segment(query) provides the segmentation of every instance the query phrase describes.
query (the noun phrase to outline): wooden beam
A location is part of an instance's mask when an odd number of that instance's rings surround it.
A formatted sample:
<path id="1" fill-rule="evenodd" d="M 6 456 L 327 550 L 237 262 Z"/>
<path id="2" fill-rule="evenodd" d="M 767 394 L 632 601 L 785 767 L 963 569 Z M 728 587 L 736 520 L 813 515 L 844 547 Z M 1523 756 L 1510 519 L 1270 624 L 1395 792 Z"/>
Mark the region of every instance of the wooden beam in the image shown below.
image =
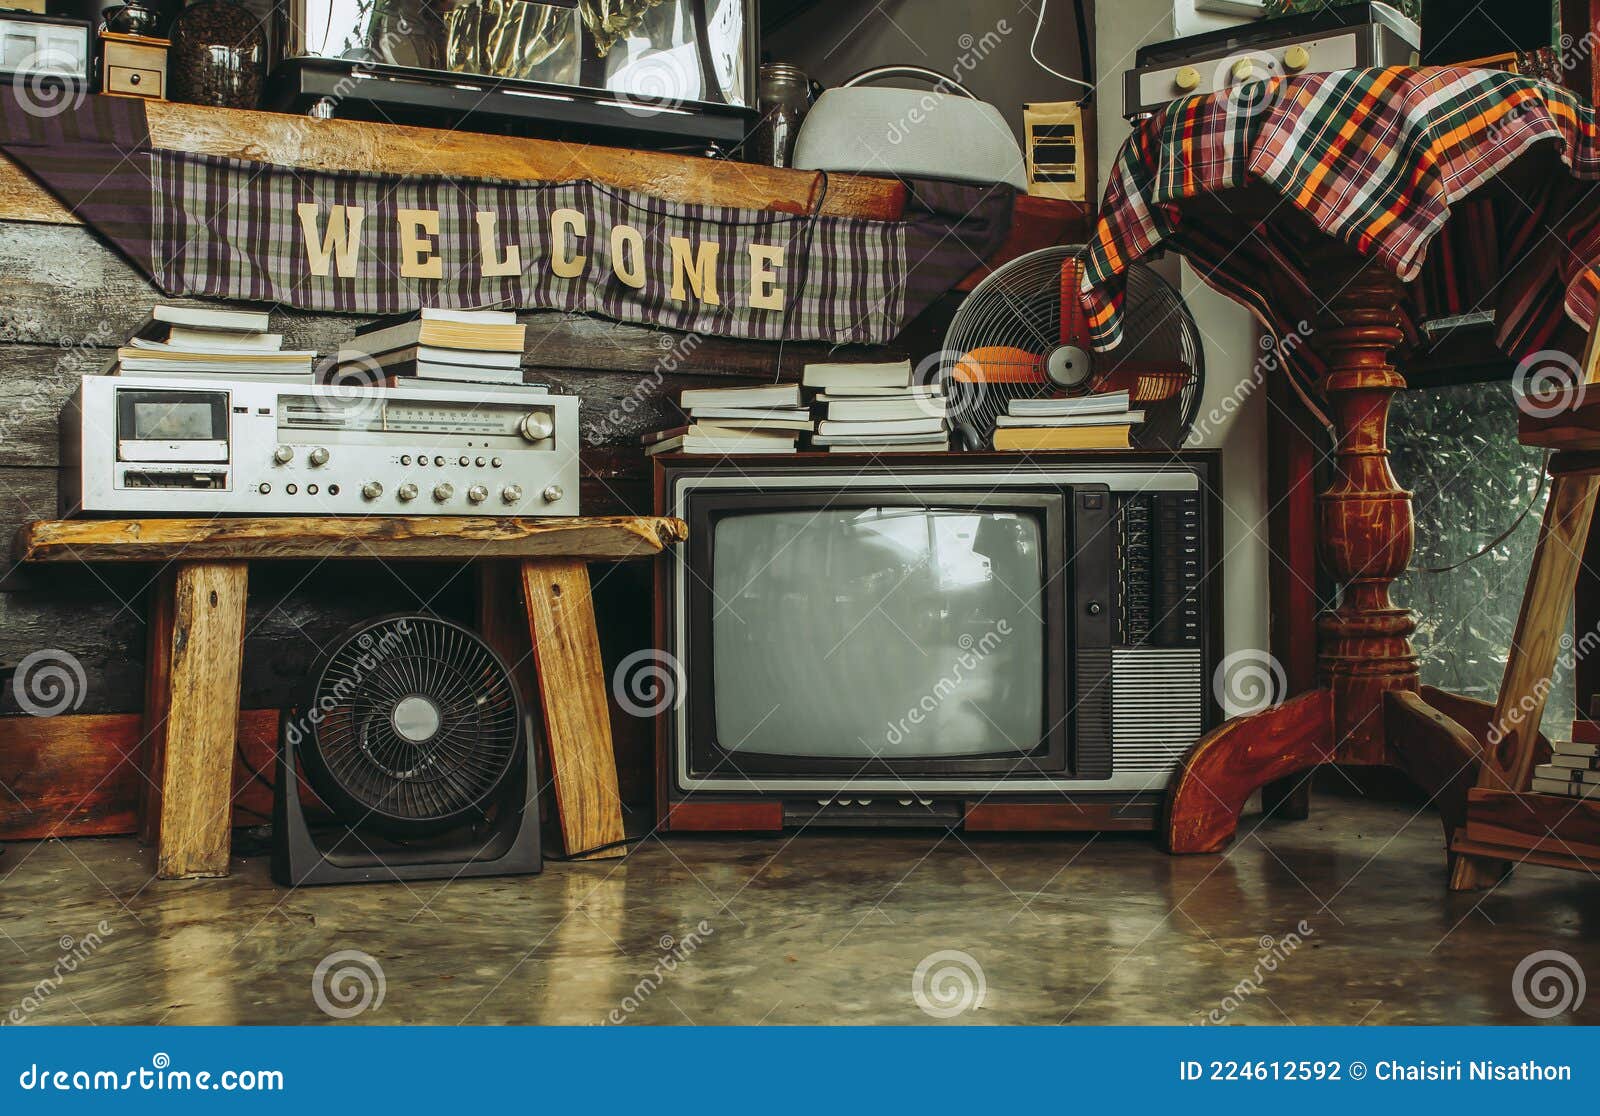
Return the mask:
<path id="1" fill-rule="evenodd" d="M 214 108 L 170 102 L 149 102 L 146 106 L 152 143 L 159 148 L 323 171 L 354 170 L 405 175 L 434 174 L 545 183 L 585 179 L 674 201 L 793 213 L 810 213 L 821 199 L 820 214 L 894 221 L 904 212 L 905 188 L 896 179 L 830 174 L 825 193 L 818 173 L 664 153 L 348 120 L 318 121 L 295 115 Z M 9 159 L 0 158 L 0 219 L 66 224 L 80 222 Z"/>
<path id="2" fill-rule="evenodd" d="M 22 526 L 14 540 L 13 555 L 22 562 L 135 561 L 367 558 L 420 560 L 559 557 L 586 560 L 620 560 L 651 556 L 686 537 L 687 527 L 680 519 L 646 517 L 499 518 L 495 517 L 373 517 L 100 520 L 41 520 Z"/>

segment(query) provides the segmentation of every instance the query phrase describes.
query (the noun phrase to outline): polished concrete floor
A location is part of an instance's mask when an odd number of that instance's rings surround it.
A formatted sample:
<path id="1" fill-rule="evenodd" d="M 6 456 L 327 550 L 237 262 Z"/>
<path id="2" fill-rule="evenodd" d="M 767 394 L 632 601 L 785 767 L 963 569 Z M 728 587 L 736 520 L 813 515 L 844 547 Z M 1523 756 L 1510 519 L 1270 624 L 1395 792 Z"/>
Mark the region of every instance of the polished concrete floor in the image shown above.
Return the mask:
<path id="1" fill-rule="evenodd" d="M 1172 859 L 1135 835 L 1014 839 L 921 833 L 809 833 L 772 839 L 682 838 L 642 844 L 626 861 L 551 865 L 537 878 L 287 891 L 272 886 L 264 857 L 239 858 L 227 881 L 152 882 L 146 853 L 128 839 L 9 845 L 0 861 L 0 1011 L 14 1022 L 124 1024 L 310 1023 L 348 1017 L 362 1023 L 713 1024 L 1525 1023 L 1560 1003 L 1561 984 L 1532 978 L 1549 964 L 1581 970 L 1600 985 L 1600 880 L 1529 867 L 1488 895 L 1447 895 L 1437 822 L 1406 807 L 1320 797 L 1309 822 L 1247 822 L 1228 855 Z M 1553 1022 L 1600 1022 L 1600 986 L 1578 1008 L 1553 1015 Z M 1566 954 L 1524 966 L 1531 995 L 1512 986 L 1523 958 L 1550 950 Z"/>

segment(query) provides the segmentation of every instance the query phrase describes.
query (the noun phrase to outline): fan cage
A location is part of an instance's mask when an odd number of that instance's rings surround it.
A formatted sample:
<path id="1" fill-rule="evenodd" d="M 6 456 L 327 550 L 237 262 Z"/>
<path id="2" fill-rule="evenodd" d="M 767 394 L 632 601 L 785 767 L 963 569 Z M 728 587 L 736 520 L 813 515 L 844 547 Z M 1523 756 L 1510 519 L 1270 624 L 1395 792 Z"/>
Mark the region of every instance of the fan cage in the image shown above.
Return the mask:
<path id="1" fill-rule="evenodd" d="M 952 425 L 976 448 L 990 448 L 997 419 L 1013 399 L 1076 396 L 1128 386 L 1133 406 L 1146 410 L 1146 422 L 1134 429 L 1134 443 L 1141 448 L 1180 448 L 1194 423 L 1203 393 L 1203 352 L 1200 334 L 1178 291 L 1148 265 L 1134 264 L 1128 270 L 1123 312 L 1123 339 L 1115 349 L 1090 354 L 1092 373 L 1082 388 L 1068 389 L 1049 383 L 987 382 L 976 384 L 958 378 L 956 369 L 965 355 L 983 347 L 1008 347 L 1043 357 L 1061 345 L 1062 265 L 1084 253 L 1081 244 L 1040 249 L 1008 262 L 983 279 L 965 299 L 947 330 L 940 376 L 948 397 Z M 1119 376 L 1120 368 L 1172 365 L 1173 371 Z"/>
<path id="2" fill-rule="evenodd" d="M 479 636 L 458 624 L 426 615 L 395 615 L 357 625 L 337 641 L 312 673 L 312 687 L 301 716 L 308 730 L 302 748 L 310 784 L 346 824 L 370 825 L 388 833 L 429 833 L 485 817 L 490 803 L 518 765 L 523 715 L 516 686 L 504 662 Z"/>

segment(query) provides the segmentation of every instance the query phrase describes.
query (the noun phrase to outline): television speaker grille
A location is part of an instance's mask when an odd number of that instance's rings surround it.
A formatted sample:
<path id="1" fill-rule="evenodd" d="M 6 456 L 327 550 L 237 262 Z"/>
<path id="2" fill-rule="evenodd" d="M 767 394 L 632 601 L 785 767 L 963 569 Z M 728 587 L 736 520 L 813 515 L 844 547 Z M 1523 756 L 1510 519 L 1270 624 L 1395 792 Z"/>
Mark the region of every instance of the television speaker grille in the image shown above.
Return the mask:
<path id="1" fill-rule="evenodd" d="M 1203 732 L 1206 680 L 1200 648 L 1167 649 L 1113 649 L 1112 754 L 1117 774 L 1142 771 L 1161 773 L 1169 772 Z"/>

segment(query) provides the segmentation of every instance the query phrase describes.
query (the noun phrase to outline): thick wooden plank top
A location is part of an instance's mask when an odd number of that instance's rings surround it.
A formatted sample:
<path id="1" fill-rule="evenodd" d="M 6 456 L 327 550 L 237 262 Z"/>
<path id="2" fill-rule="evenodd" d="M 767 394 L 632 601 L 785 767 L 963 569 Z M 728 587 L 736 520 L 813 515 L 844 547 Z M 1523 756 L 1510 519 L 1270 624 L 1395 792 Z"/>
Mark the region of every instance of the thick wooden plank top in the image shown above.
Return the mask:
<path id="1" fill-rule="evenodd" d="M 687 527 L 680 519 L 655 517 L 368 517 L 272 517 L 192 519 L 90 519 L 34 521 L 20 528 L 13 542 L 14 558 L 24 562 L 212 561 L 276 559 L 391 559 L 570 558 L 613 561 L 648 557 L 687 537 Z"/>
<path id="2" fill-rule="evenodd" d="M 154 147 L 309 169 L 486 177 L 532 182 L 586 179 L 675 201 L 794 213 L 818 212 L 830 216 L 893 220 L 904 213 L 905 187 L 895 179 L 831 174 L 824 194 L 819 173 L 647 151 L 349 120 L 312 120 L 301 116 L 153 101 L 145 105 Z M 0 156 L 0 218 L 74 225 L 79 221 L 10 160 Z"/>

